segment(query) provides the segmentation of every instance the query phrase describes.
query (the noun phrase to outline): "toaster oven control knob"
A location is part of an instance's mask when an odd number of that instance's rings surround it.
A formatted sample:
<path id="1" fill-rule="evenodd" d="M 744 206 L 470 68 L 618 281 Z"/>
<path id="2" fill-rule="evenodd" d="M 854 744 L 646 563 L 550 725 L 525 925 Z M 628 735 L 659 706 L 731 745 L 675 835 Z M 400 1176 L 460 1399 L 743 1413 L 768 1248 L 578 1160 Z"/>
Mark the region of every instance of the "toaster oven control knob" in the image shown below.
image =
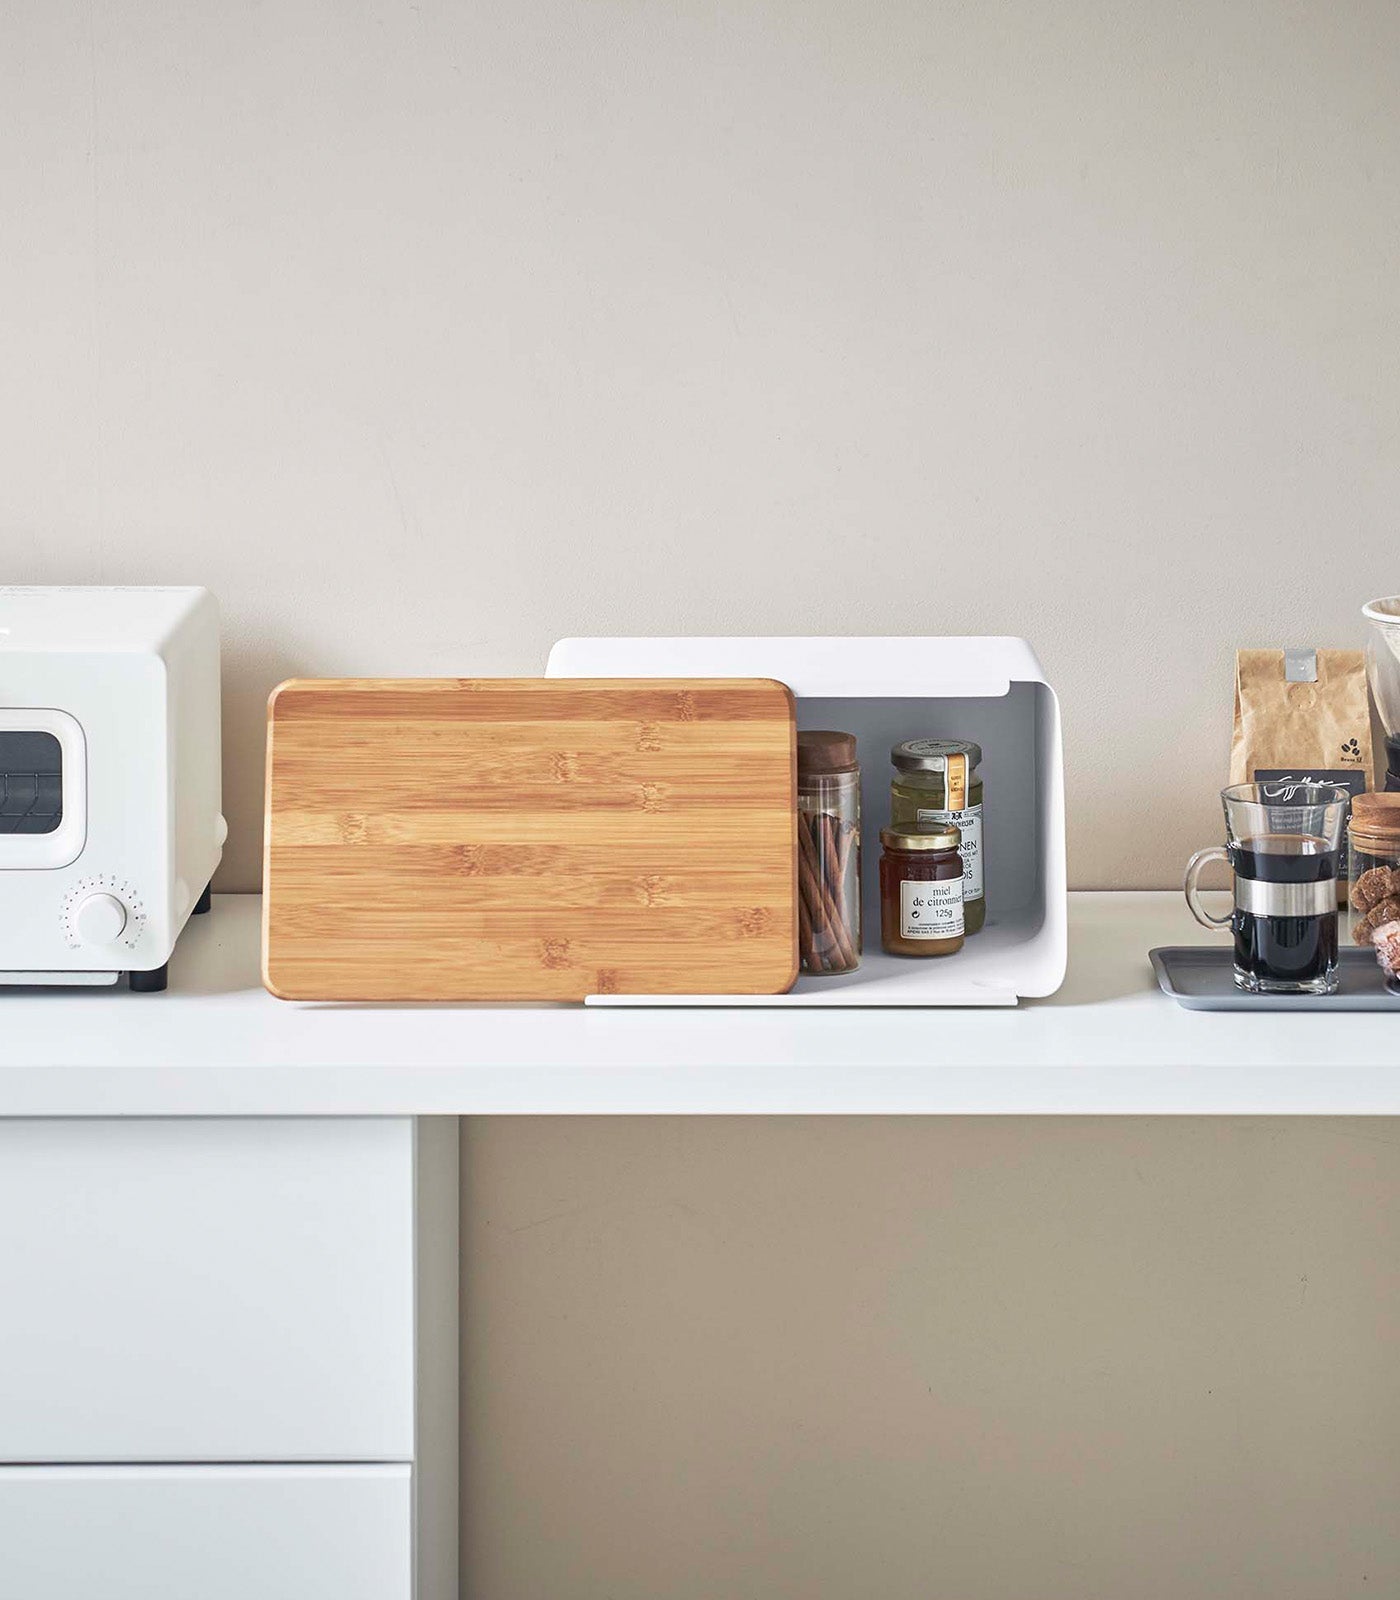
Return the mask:
<path id="1" fill-rule="evenodd" d="M 91 893 L 81 900 L 75 909 L 74 922 L 78 935 L 84 943 L 100 945 L 112 944 L 120 937 L 127 924 L 127 910 L 122 901 L 110 893 Z"/>

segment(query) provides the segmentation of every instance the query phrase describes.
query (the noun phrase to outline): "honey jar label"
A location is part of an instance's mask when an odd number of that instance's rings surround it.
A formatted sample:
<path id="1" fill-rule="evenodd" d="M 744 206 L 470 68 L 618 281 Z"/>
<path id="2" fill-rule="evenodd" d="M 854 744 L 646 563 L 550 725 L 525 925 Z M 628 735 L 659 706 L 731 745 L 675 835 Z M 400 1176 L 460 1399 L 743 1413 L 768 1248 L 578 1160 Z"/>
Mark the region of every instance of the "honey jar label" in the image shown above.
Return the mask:
<path id="1" fill-rule="evenodd" d="M 907 940 L 930 939 L 947 939 L 964 935 L 964 905 L 961 879 L 954 879 L 937 881 L 902 881 L 900 887 L 900 908 L 901 936 Z"/>
<path id="2" fill-rule="evenodd" d="M 981 899 L 984 893 L 982 846 L 982 806 L 978 804 L 961 810 L 919 808 L 916 813 L 916 823 L 921 829 L 931 823 L 950 822 L 959 828 L 962 836 L 959 848 L 964 867 L 963 890 L 965 900 Z"/>

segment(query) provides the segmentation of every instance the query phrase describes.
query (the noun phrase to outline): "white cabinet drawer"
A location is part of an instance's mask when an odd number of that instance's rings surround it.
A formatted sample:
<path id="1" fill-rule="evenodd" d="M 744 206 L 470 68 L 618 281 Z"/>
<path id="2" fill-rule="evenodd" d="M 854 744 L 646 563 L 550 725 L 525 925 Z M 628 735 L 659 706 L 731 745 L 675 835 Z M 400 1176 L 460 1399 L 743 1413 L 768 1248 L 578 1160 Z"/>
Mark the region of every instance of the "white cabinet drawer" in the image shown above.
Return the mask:
<path id="1" fill-rule="evenodd" d="M 0 1593 L 12 1600 L 410 1600 L 412 1580 L 410 1469 L 403 1465 L 351 1467 L 166 1467 L 0 1468 Z"/>
<path id="2" fill-rule="evenodd" d="M 414 1141 L 410 1119 L 0 1121 L 0 1462 L 405 1461 L 413 1457 Z"/>

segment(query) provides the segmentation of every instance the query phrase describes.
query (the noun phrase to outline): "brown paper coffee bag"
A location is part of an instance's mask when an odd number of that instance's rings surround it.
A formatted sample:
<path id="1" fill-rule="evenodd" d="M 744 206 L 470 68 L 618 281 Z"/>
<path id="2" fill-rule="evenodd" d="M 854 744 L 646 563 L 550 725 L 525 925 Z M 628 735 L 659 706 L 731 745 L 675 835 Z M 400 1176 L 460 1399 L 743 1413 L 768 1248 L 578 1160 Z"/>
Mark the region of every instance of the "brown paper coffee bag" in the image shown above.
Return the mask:
<path id="1" fill-rule="evenodd" d="M 1292 779 L 1346 788 L 1354 795 L 1372 788 L 1374 776 L 1371 723 L 1364 652 L 1360 650 L 1250 650 L 1238 651 L 1229 783 Z"/>

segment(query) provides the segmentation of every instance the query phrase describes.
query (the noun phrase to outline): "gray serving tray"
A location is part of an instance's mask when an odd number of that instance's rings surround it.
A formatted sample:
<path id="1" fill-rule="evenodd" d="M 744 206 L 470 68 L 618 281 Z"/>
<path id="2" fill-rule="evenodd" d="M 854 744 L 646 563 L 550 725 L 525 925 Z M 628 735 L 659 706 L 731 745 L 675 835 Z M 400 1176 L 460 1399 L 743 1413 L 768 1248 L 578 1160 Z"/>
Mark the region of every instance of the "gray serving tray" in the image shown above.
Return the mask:
<path id="1" fill-rule="evenodd" d="M 1151 949 L 1150 957 L 1161 991 L 1187 1009 L 1218 1011 L 1400 1011 L 1400 996 L 1386 991 L 1383 973 L 1371 949 L 1343 948 L 1339 954 L 1340 988 L 1334 995 L 1251 995 L 1237 988 L 1233 980 L 1233 951 L 1227 946 L 1170 946 Z"/>

